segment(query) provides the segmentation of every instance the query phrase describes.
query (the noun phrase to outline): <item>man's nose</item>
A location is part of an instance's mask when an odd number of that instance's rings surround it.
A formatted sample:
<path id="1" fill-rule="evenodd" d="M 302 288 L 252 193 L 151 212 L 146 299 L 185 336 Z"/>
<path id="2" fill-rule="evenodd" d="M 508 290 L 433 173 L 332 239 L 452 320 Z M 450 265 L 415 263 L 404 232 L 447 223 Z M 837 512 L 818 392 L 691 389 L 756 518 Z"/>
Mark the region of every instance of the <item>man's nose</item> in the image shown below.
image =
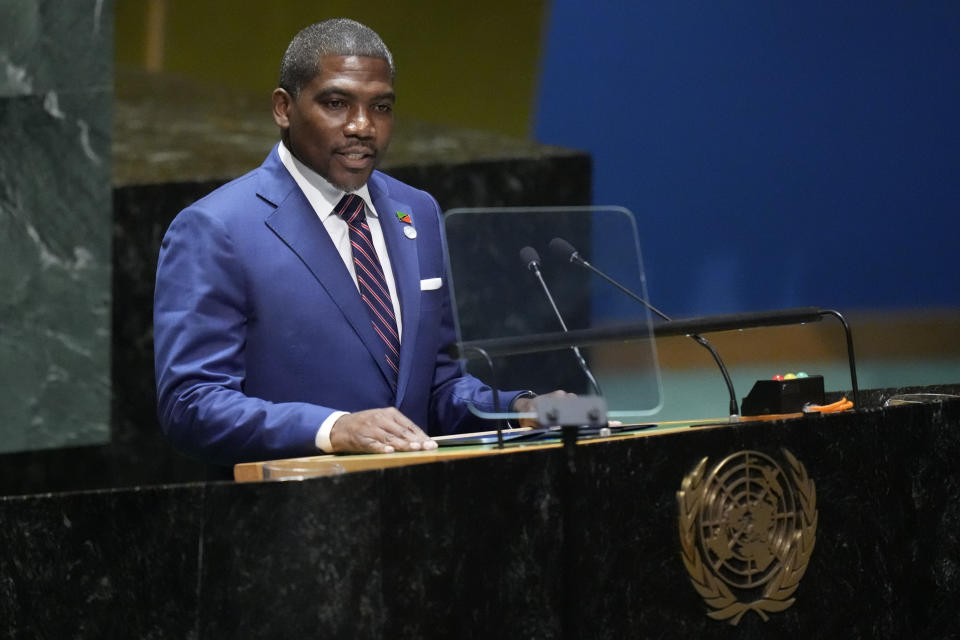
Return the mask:
<path id="1" fill-rule="evenodd" d="M 347 135 L 362 137 L 368 137 L 372 136 L 374 131 L 372 122 L 365 110 L 361 109 L 356 109 L 351 112 L 345 127 Z"/>

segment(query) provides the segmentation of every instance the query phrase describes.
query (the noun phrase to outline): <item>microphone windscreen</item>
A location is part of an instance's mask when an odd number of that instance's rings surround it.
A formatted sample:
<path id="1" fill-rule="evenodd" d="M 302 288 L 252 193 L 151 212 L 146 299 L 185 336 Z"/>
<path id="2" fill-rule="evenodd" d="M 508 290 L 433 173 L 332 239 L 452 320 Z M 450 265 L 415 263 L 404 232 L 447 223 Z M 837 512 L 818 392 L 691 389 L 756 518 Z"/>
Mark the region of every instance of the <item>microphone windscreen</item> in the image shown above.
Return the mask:
<path id="1" fill-rule="evenodd" d="M 539 263 L 540 259 L 537 251 L 532 246 L 525 246 L 520 251 L 520 256 L 525 266 L 528 266 L 533 263 Z"/>
<path id="2" fill-rule="evenodd" d="M 555 237 L 549 242 L 549 247 L 554 256 L 564 261 L 570 261 L 577 250 L 567 241 L 561 238 Z"/>

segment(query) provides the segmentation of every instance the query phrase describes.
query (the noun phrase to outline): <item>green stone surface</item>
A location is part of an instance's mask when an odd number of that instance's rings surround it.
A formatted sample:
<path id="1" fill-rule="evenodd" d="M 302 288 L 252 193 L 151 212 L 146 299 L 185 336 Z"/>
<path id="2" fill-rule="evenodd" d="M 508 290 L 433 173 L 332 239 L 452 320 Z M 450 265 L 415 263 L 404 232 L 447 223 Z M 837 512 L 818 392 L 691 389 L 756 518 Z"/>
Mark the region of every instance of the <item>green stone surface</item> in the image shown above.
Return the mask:
<path id="1" fill-rule="evenodd" d="M 112 72 L 112 2 L 81 0 L 73 2 L 0 0 L 0 134 L 0 318 L 0 453 L 101 443 L 110 440 L 111 211 L 110 142 L 113 96 L 108 78 Z"/>

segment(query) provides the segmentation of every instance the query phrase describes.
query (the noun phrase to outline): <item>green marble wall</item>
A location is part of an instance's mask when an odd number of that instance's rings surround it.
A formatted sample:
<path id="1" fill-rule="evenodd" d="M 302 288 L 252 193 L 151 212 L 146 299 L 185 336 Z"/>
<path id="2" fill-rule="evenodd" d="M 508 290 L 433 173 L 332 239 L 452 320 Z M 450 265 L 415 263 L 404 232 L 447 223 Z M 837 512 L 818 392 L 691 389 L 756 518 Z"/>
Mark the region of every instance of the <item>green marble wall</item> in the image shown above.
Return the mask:
<path id="1" fill-rule="evenodd" d="M 110 143 L 112 116 L 113 4 L 111 0 L 0 0 L 0 285 L 0 453 L 101 443 L 110 438 L 110 340 L 111 234 Z"/>

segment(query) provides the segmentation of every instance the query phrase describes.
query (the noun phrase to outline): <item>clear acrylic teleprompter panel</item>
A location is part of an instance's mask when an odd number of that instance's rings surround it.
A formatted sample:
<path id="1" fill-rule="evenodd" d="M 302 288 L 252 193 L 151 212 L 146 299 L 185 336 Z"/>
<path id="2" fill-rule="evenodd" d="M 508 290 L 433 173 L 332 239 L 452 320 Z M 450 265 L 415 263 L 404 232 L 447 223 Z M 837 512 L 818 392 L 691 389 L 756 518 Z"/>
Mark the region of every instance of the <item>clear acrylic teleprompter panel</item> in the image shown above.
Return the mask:
<path id="1" fill-rule="evenodd" d="M 527 208 L 459 208 L 445 213 L 453 310 L 460 341 L 513 337 L 561 331 L 560 325 L 538 281 L 519 254 L 528 245 L 539 254 L 542 274 L 570 331 L 631 323 L 651 328 L 650 310 L 595 274 L 555 255 L 548 247 L 553 238 L 563 238 L 577 249 L 579 255 L 647 300 L 636 222 L 631 212 L 621 207 L 535 207 Z M 610 417 L 629 420 L 655 414 L 661 406 L 661 384 L 652 332 L 648 330 L 643 338 L 580 348 L 607 400 Z M 570 347 L 547 352 L 495 358 L 497 386 L 502 389 L 531 389 L 542 394 L 558 388 L 584 395 L 593 392 Z M 491 370 L 483 360 L 468 360 L 467 370 L 487 382 L 492 382 Z"/>

